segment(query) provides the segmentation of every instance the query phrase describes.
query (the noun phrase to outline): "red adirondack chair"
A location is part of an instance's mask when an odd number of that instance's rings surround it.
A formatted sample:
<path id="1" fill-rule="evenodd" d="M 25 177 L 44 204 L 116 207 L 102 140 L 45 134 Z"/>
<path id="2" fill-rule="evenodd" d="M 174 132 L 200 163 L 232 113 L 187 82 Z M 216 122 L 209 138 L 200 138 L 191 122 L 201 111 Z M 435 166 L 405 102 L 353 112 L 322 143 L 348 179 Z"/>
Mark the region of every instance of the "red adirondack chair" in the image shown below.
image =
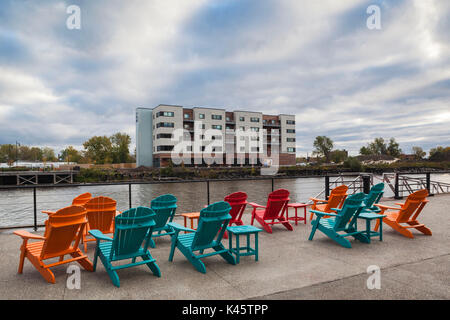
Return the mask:
<path id="1" fill-rule="evenodd" d="M 289 191 L 285 189 L 278 189 L 269 194 L 268 199 L 267 205 L 263 206 L 255 203 L 249 203 L 253 208 L 251 222 L 252 226 L 255 218 L 267 232 L 272 233 L 271 225 L 276 224 L 283 224 L 288 230 L 292 231 L 293 229 L 292 225 L 289 222 L 284 215 L 289 199 Z"/>
<path id="2" fill-rule="evenodd" d="M 229 213 L 232 217 L 229 223 L 229 227 L 233 224 L 238 225 L 243 225 L 242 216 L 247 204 L 247 194 L 244 192 L 235 192 L 225 197 L 224 201 L 229 203 L 232 207 Z M 228 238 L 228 235 L 226 231 L 223 238 Z"/>

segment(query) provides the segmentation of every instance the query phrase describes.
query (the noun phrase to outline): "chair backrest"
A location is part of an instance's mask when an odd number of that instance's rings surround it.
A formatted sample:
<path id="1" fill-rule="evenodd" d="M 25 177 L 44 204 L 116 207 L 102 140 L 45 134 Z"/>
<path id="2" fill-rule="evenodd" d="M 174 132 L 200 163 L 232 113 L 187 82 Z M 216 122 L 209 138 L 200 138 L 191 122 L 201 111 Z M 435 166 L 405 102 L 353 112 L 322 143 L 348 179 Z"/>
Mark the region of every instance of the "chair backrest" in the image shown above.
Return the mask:
<path id="1" fill-rule="evenodd" d="M 111 229 L 113 224 L 116 211 L 116 201 L 108 197 L 101 196 L 90 199 L 84 206 L 87 211 L 87 217 L 90 230 L 91 229 L 97 229 L 103 232 L 109 232 Z"/>
<path id="2" fill-rule="evenodd" d="M 384 185 L 384 183 L 378 183 L 372 187 L 369 193 L 364 200 L 364 203 L 365 207 L 369 208 L 373 207 L 376 202 L 377 204 L 383 195 Z"/>
<path id="3" fill-rule="evenodd" d="M 427 189 L 421 189 L 409 195 L 405 202 L 402 206 L 396 221 L 402 223 L 409 221 L 411 216 L 416 212 L 415 218 L 420 212 L 423 207 L 424 201 L 428 195 Z"/>
<path id="4" fill-rule="evenodd" d="M 346 185 L 341 185 L 332 189 L 328 198 L 328 201 L 326 206 L 324 212 L 331 212 L 332 207 L 333 208 L 340 208 L 347 196 L 347 192 L 348 188 Z"/>
<path id="5" fill-rule="evenodd" d="M 289 191 L 285 189 L 279 189 L 274 191 L 269 194 L 267 203 L 263 219 L 265 220 L 272 219 L 277 219 L 283 212 L 286 207 L 289 200 Z"/>
<path id="6" fill-rule="evenodd" d="M 347 229 L 347 225 L 357 218 L 360 212 L 363 207 L 362 203 L 366 195 L 361 192 L 360 193 L 354 194 L 346 198 L 343 205 L 341 209 L 337 214 L 338 215 L 335 219 L 335 223 L 334 228 L 335 231 L 342 231 Z"/>
<path id="7" fill-rule="evenodd" d="M 246 193 L 244 192 L 235 192 L 225 197 L 224 201 L 228 202 L 230 204 L 231 208 L 230 212 L 229 213 L 231 216 L 231 222 L 238 221 L 240 220 L 244 211 L 246 207 L 247 201 L 246 201 L 248 197 Z"/>
<path id="8" fill-rule="evenodd" d="M 132 208 L 123 212 L 115 217 L 115 229 L 112 249 L 110 253 L 110 260 L 111 260 L 135 253 L 142 247 L 146 251 L 148 247 L 151 234 L 151 229 L 155 224 L 154 219 L 156 215 L 152 209 L 147 207 L 139 207 L 135 208 Z"/>
<path id="9" fill-rule="evenodd" d="M 160 196 L 156 198 L 151 201 L 151 207 L 156 214 L 155 221 L 156 224 L 154 228 L 155 230 L 164 227 L 168 221 L 172 223 L 177 207 L 177 199 L 174 195 L 170 194 L 166 194 Z"/>
<path id="10" fill-rule="evenodd" d="M 212 247 L 215 242 L 219 242 L 221 241 L 226 228 L 231 218 L 230 212 L 231 208 L 230 204 L 224 201 L 218 201 L 201 210 L 197 229 L 191 246 L 192 250 L 198 250 Z"/>
<path id="11" fill-rule="evenodd" d="M 72 204 L 73 205 L 84 206 L 92 197 L 91 193 L 87 192 L 87 193 L 80 194 L 80 195 L 73 199 Z"/>
<path id="12" fill-rule="evenodd" d="M 46 228 L 46 239 L 45 239 L 41 254 L 41 259 L 47 259 L 53 257 L 59 256 L 59 253 L 66 251 L 70 249 L 74 240 L 75 242 L 72 246 L 74 252 L 77 248 L 87 222 L 86 215 L 86 208 L 79 206 L 70 206 L 61 209 L 49 216 Z"/>

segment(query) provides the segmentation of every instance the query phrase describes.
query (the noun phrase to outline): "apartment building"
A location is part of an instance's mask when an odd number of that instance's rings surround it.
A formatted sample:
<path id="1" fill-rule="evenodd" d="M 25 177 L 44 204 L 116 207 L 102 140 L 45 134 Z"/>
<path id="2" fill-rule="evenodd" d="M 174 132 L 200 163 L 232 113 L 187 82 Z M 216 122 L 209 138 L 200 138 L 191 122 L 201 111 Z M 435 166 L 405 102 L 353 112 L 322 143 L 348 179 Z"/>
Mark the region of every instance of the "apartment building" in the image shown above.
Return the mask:
<path id="1" fill-rule="evenodd" d="M 136 108 L 136 144 L 137 166 L 146 166 L 163 167 L 168 165 L 171 159 L 173 163 L 172 151 L 183 154 L 183 161 L 186 166 L 213 164 L 227 166 L 236 165 L 265 164 L 266 159 L 276 154 L 279 165 L 295 165 L 295 115 L 265 115 L 260 112 L 244 111 L 226 111 L 225 109 L 200 107 L 186 108 L 174 105 L 159 105 L 154 108 Z"/>

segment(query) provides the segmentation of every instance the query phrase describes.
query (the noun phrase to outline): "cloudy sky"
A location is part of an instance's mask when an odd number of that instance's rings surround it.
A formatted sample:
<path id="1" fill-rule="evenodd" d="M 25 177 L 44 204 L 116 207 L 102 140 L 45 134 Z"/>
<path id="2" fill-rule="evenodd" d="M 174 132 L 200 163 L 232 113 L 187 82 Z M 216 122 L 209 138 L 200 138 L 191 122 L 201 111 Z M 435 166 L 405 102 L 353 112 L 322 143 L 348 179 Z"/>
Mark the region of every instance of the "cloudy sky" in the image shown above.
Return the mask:
<path id="1" fill-rule="evenodd" d="M 315 1 L 285 0 L 205 0 L 50 1 L 0 0 L 0 144 L 20 142 L 25 145 L 50 146 L 59 150 L 71 144 L 80 150 L 84 141 L 95 135 L 110 135 L 119 131 L 129 133 L 135 143 L 135 108 L 169 104 L 261 111 L 268 114 L 295 114 L 297 126 L 297 155 L 304 155 L 311 150 L 315 135 L 326 135 L 332 138 L 336 148 L 344 148 L 356 155 L 360 147 L 376 137 L 396 138 L 404 152 L 410 152 L 412 146 L 421 146 L 426 150 L 439 145 L 450 146 L 450 1 L 446 0 L 348 0 L 344 1 L 328 0 Z M 81 30 L 66 28 L 67 7 L 73 3 L 81 8 Z M 379 6 L 381 14 L 381 30 L 367 28 L 367 7 L 372 4 Z"/>

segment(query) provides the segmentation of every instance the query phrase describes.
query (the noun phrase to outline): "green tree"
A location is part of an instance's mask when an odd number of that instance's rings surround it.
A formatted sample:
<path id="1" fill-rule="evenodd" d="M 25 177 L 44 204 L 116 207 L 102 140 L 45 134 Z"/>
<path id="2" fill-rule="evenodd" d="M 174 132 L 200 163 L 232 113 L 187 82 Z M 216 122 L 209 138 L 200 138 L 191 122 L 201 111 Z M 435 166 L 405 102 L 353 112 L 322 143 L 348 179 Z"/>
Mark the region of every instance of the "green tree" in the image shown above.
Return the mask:
<path id="1" fill-rule="evenodd" d="M 112 146 L 110 138 L 106 136 L 95 136 L 84 142 L 83 146 L 85 150 L 85 155 L 88 159 L 96 164 L 105 164 L 113 162 L 112 151 Z"/>
<path id="2" fill-rule="evenodd" d="M 333 163 L 338 163 L 342 162 L 346 160 L 348 156 L 348 152 L 345 150 L 333 150 L 332 152 L 331 150 L 330 157 L 331 161 L 335 162 Z"/>
<path id="3" fill-rule="evenodd" d="M 78 163 L 80 162 L 82 157 L 81 153 L 72 146 L 69 146 L 61 151 L 60 157 L 60 161 L 74 162 Z"/>
<path id="4" fill-rule="evenodd" d="M 434 161 L 450 161 L 450 147 L 447 147 L 445 148 L 441 146 L 438 146 L 438 147 L 430 149 L 429 154 L 429 160 Z"/>
<path id="5" fill-rule="evenodd" d="M 48 147 L 44 147 L 41 149 L 42 153 L 42 160 L 50 162 L 57 161 L 57 159 L 55 155 L 55 153 L 53 149 Z"/>
<path id="6" fill-rule="evenodd" d="M 129 150 L 129 146 L 131 142 L 131 139 L 129 135 L 124 133 L 116 133 L 110 137 L 112 147 L 112 151 L 113 163 L 125 163 L 129 162 L 130 158 Z"/>
<path id="7" fill-rule="evenodd" d="M 419 160 L 420 160 L 424 158 L 426 154 L 426 152 L 424 152 L 422 148 L 417 146 L 413 146 L 412 149 L 413 153 L 418 161 Z"/>
<path id="8" fill-rule="evenodd" d="M 15 147 L 17 146 L 10 144 L 4 144 L 0 146 L 0 162 L 6 163 L 10 163 L 14 161 L 15 161 Z"/>
<path id="9" fill-rule="evenodd" d="M 315 140 L 313 145 L 316 149 L 312 152 L 315 154 L 325 157 L 327 163 L 328 162 L 330 161 L 330 153 L 333 148 L 333 142 L 329 137 L 323 136 L 317 136 Z"/>
<path id="10" fill-rule="evenodd" d="M 389 141 L 389 145 L 387 147 L 387 154 L 392 156 L 395 157 L 399 157 L 402 152 L 402 151 L 399 146 L 399 145 L 395 140 L 395 138 L 391 137 Z"/>

